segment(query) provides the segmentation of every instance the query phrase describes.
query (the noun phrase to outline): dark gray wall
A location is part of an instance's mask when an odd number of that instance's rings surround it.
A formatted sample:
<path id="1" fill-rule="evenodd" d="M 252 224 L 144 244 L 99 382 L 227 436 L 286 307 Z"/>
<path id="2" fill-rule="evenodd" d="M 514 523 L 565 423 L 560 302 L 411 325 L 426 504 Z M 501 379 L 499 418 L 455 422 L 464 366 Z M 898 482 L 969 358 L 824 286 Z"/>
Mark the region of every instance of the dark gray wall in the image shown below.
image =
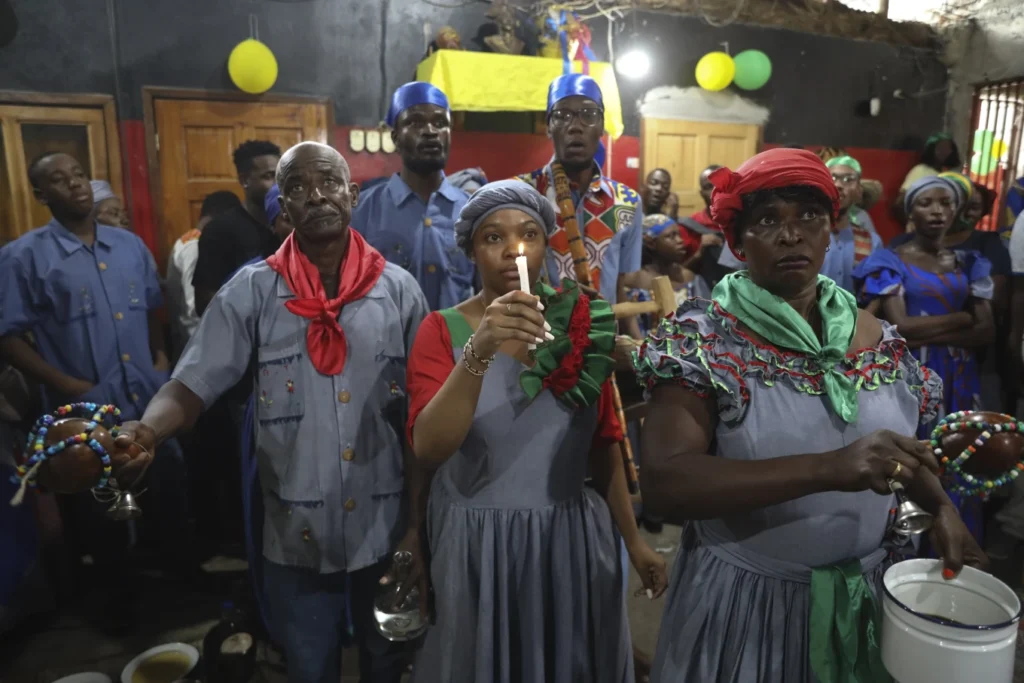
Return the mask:
<path id="1" fill-rule="evenodd" d="M 471 46 L 488 6 L 476 3 L 453 11 L 417 0 L 308 0 L 300 3 L 257 0 L 11 0 L 21 28 L 12 43 L 0 49 L 0 89 L 118 93 L 121 118 L 140 118 L 142 85 L 231 89 L 225 66 L 230 48 L 249 34 L 249 13 L 259 17 L 259 37 L 274 50 L 281 70 L 273 92 L 331 96 L 339 124 L 373 125 L 383 117 L 391 89 L 411 78 L 423 50 L 423 25 L 454 25 L 466 45 Z M 639 134 L 635 103 L 647 89 L 659 85 L 695 85 L 693 71 L 698 58 L 727 40 L 733 54 L 749 47 L 769 53 L 775 65 L 772 81 L 750 97 L 773 111 L 764 135 L 768 142 L 876 147 L 915 146 L 943 123 L 945 69 L 930 53 L 875 43 L 740 25 L 714 29 L 695 18 L 641 12 L 636 23 L 659 68 L 642 82 L 619 77 L 628 134 Z M 599 59 L 607 59 L 607 21 L 592 21 L 593 47 Z M 857 114 L 857 106 L 875 93 L 883 97 L 883 115 L 873 119 Z M 630 19 L 615 23 L 615 49 L 621 50 L 635 23 Z M 897 87 L 908 93 L 933 91 L 926 97 L 895 101 L 890 95 Z"/>
<path id="2" fill-rule="evenodd" d="M 932 133 L 942 128 L 945 99 L 946 70 L 931 51 L 893 46 L 886 43 L 854 40 L 739 24 L 715 29 L 697 18 L 665 14 L 641 13 L 636 23 L 631 19 L 615 23 L 614 44 L 617 55 L 622 53 L 636 27 L 642 42 L 650 48 L 653 63 L 660 65 L 644 81 L 634 81 L 620 75 L 618 81 L 624 108 L 635 113 L 635 104 L 649 88 L 662 85 L 696 86 L 694 71 L 698 60 L 706 53 L 720 49 L 726 41 L 732 54 L 754 48 L 765 52 L 773 62 L 773 77 L 763 89 L 743 95 L 771 110 L 771 118 L 764 132 L 765 140 L 771 143 L 888 148 L 917 147 Z M 607 23 L 599 20 L 592 22 L 594 49 L 607 56 Z M 876 93 L 883 99 L 881 116 L 873 119 L 858 113 L 858 106 Z M 891 97 L 896 89 L 928 95 L 900 100 Z M 636 115 L 627 117 L 627 134 L 639 134 Z"/>

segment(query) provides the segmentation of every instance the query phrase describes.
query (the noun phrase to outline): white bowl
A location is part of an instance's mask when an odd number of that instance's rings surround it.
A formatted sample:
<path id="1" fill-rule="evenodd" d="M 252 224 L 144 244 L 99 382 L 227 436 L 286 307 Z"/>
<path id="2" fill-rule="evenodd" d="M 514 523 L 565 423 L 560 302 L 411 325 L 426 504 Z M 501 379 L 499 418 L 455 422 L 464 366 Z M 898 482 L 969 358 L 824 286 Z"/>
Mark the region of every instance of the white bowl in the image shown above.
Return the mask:
<path id="1" fill-rule="evenodd" d="M 56 683 L 112 683 L 110 677 L 104 674 L 97 672 L 86 672 L 84 673 L 79 673 L 64 677 L 54 682 Z"/>
<path id="2" fill-rule="evenodd" d="M 140 654 L 127 664 L 121 674 L 121 683 L 133 683 L 132 679 L 136 670 L 141 663 L 147 659 L 163 652 L 179 652 L 187 656 L 189 659 L 190 666 L 188 671 L 183 672 L 183 675 L 187 676 L 191 670 L 195 668 L 199 660 L 199 651 L 194 647 L 184 643 L 171 643 L 154 647 L 149 649 Z"/>
<path id="3" fill-rule="evenodd" d="M 956 578 L 948 581 L 942 578 L 942 561 L 931 559 L 914 559 L 895 564 L 886 571 L 883 581 L 881 648 L 883 663 L 895 680 L 901 683 L 1011 683 L 1018 623 L 1021 617 L 1021 603 L 1013 590 L 991 575 L 966 566 Z"/>

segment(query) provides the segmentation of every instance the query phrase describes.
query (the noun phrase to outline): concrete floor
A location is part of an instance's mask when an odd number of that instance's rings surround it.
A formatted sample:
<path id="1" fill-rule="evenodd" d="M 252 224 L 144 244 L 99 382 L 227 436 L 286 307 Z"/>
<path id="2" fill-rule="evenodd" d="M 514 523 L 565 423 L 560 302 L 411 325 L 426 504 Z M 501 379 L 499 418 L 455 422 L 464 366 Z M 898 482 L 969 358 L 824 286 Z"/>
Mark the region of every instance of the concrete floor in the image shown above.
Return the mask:
<path id="1" fill-rule="evenodd" d="M 118 638 L 106 636 L 85 616 L 95 605 L 86 601 L 53 617 L 41 628 L 23 628 L 16 635 L 6 634 L 0 642 L 0 683 L 51 683 L 66 675 L 87 671 L 106 673 L 116 683 L 125 664 L 139 652 L 158 644 L 177 641 L 190 643 L 201 649 L 202 638 L 216 621 L 222 601 L 231 590 L 199 592 L 185 590 L 182 586 L 150 578 L 141 610 L 147 616 L 130 635 Z M 640 578 L 631 567 L 627 610 L 635 647 L 653 656 L 659 630 L 664 600 L 650 601 L 644 596 L 632 597 L 641 586 Z M 262 647 L 258 654 L 259 666 L 252 683 L 287 683 L 283 668 L 275 662 L 275 655 Z M 666 557 L 670 570 L 678 549 L 679 528 L 666 526 L 663 532 L 657 535 L 641 532 L 649 543 Z M 346 651 L 341 683 L 358 683 L 357 657 L 355 651 Z M 1019 586 L 1021 557 L 1019 552 L 1011 567 L 992 567 L 1001 578 Z M 1024 637 L 1017 642 L 1017 671 L 1013 683 L 1024 683 Z"/>
<path id="2" fill-rule="evenodd" d="M 187 642 L 201 649 L 202 638 L 218 619 L 221 602 L 233 592 L 224 584 L 221 590 L 203 591 L 188 590 L 182 585 L 151 576 L 145 579 L 140 614 L 144 615 L 135 630 L 123 637 L 112 637 L 104 634 L 89 617 L 99 607 L 94 599 L 85 599 L 53 616 L 18 629 L 15 634 L 5 634 L 0 641 L 0 683 L 52 683 L 62 677 L 81 672 L 102 672 L 118 683 L 123 668 L 138 653 L 156 645 L 171 642 Z M 635 645 L 649 655 L 653 654 L 660 622 L 663 600 L 651 601 L 644 596 L 632 597 L 641 586 L 640 578 L 631 567 L 627 607 Z M 282 668 L 275 664 L 273 654 L 261 649 L 258 656 L 259 668 L 253 683 L 287 683 Z M 656 537 L 641 531 L 653 548 L 662 550 L 670 564 L 675 555 L 679 536 L 679 528 L 668 527 Z M 347 651 L 344 656 L 342 683 L 358 683 L 358 663 L 356 651 Z"/>

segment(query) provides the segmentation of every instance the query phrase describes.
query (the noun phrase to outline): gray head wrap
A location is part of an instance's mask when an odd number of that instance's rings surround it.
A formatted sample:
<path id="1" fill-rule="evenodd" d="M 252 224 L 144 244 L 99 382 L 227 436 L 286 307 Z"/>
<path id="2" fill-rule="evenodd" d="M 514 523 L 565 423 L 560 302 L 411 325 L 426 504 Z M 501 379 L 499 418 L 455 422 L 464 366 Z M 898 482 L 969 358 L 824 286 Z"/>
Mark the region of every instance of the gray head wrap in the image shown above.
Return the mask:
<path id="1" fill-rule="evenodd" d="M 554 209 L 550 201 L 530 185 L 520 180 L 502 180 L 485 185 L 474 193 L 462 209 L 454 229 L 457 245 L 469 254 L 475 231 L 487 217 L 500 210 L 510 208 L 520 210 L 533 218 L 549 237 L 557 227 Z"/>
<path id="2" fill-rule="evenodd" d="M 108 182 L 100 180 L 92 180 L 90 183 L 92 190 L 94 204 L 97 204 L 107 199 L 117 198 Z"/>
<path id="3" fill-rule="evenodd" d="M 956 182 L 949 179 L 937 176 L 928 176 L 918 180 L 909 187 L 905 193 L 904 208 L 907 216 L 910 216 L 915 198 L 924 191 L 940 187 L 948 190 L 954 199 L 957 210 L 962 203 L 964 192 L 958 187 Z"/>

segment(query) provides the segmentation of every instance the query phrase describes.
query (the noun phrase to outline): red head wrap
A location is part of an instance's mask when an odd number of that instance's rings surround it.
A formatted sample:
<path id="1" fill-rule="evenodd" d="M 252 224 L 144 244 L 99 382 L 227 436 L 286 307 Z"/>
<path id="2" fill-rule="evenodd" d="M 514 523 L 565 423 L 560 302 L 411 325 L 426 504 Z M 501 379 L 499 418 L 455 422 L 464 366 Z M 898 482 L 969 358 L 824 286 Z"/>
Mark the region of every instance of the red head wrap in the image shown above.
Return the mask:
<path id="1" fill-rule="evenodd" d="M 722 167 L 710 174 L 709 180 L 714 187 L 710 212 L 717 227 L 725 236 L 730 248 L 734 247 L 735 234 L 734 225 L 736 218 L 743 208 L 742 196 L 756 191 L 800 185 L 819 189 L 832 201 L 832 219 L 836 221 L 839 211 L 839 198 L 831 173 L 817 155 L 805 150 L 778 148 L 759 153 L 745 162 L 734 172 Z"/>

